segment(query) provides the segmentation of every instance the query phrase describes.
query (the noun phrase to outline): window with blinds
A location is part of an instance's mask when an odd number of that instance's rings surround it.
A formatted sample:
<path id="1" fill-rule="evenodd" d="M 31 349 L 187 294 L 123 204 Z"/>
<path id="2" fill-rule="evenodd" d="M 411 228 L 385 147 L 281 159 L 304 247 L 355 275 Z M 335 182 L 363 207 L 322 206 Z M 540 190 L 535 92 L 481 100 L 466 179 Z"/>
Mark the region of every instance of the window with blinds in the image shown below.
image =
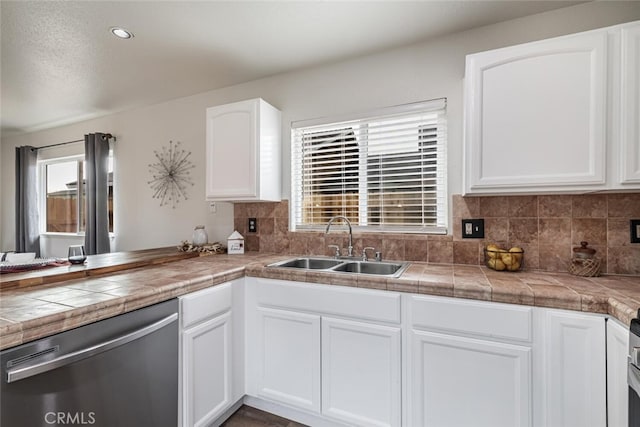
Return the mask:
<path id="1" fill-rule="evenodd" d="M 344 215 L 361 230 L 445 233 L 447 212 L 446 199 L 446 99 L 430 101 L 387 108 L 368 114 L 335 120 L 295 122 L 292 127 L 292 166 L 293 182 L 291 206 L 294 229 L 321 229 L 334 215 Z"/>

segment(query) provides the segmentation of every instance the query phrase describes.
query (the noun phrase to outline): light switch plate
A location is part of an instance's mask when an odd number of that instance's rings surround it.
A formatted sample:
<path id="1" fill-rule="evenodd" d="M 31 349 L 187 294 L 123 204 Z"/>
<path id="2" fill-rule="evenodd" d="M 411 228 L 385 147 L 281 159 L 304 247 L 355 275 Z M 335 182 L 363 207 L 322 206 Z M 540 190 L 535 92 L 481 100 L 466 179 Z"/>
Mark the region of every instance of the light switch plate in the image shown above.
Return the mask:
<path id="1" fill-rule="evenodd" d="M 484 219 L 462 219 L 462 238 L 484 238 Z"/>
<path id="2" fill-rule="evenodd" d="M 633 243 L 640 243 L 640 219 L 634 219 L 630 220 L 630 242 Z"/>

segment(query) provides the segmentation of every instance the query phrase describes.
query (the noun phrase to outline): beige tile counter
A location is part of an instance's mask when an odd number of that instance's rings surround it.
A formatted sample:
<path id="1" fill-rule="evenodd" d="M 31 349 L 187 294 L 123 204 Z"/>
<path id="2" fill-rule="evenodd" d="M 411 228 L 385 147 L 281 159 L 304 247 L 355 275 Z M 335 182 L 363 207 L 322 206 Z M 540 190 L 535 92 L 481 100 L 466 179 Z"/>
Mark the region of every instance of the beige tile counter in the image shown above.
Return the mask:
<path id="1" fill-rule="evenodd" d="M 262 257 L 255 254 L 242 256 L 216 255 L 198 257 L 134 269 L 127 269 L 111 275 L 92 276 L 48 284 L 26 287 L 0 288 L 0 349 L 6 348 L 117 315 L 230 280 L 244 276 L 245 265 Z"/>
<path id="2" fill-rule="evenodd" d="M 416 261 L 397 279 L 374 276 L 294 270 L 281 268 L 265 268 L 266 264 L 293 257 L 289 255 L 274 255 L 253 252 L 243 255 L 216 255 L 186 259 L 94 277 L 90 276 L 56 283 L 0 289 L 0 348 L 6 348 L 149 305 L 237 278 L 249 276 L 378 289 L 492 301 L 609 314 L 626 324 L 635 316 L 640 305 L 640 276 L 605 276 L 597 278 L 582 278 L 567 274 L 523 271 L 515 273 L 498 272 L 479 266 L 421 263 Z"/>
<path id="3" fill-rule="evenodd" d="M 70 265 L 55 267 L 49 267 L 33 270 L 0 275 L 0 288 L 2 289 L 33 286 L 92 276 L 108 274 L 132 268 L 161 264 L 178 260 L 198 257 L 199 253 L 191 252 L 179 252 L 176 247 L 165 247 L 152 249 L 89 255 L 85 263 L 77 265 Z"/>

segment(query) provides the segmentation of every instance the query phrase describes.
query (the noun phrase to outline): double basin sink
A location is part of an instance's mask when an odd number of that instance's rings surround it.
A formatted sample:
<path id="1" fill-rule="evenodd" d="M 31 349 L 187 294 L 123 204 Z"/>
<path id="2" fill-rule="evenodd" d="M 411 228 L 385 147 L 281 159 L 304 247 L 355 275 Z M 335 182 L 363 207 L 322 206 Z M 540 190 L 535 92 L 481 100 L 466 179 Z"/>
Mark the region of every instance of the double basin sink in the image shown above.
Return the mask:
<path id="1" fill-rule="evenodd" d="M 362 261 L 351 259 L 341 259 L 321 257 L 297 257 L 297 258 L 286 260 L 268 265 L 268 267 L 290 268 L 292 269 L 335 272 L 368 274 L 382 276 L 399 277 L 409 265 L 409 263 L 398 262 Z"/>

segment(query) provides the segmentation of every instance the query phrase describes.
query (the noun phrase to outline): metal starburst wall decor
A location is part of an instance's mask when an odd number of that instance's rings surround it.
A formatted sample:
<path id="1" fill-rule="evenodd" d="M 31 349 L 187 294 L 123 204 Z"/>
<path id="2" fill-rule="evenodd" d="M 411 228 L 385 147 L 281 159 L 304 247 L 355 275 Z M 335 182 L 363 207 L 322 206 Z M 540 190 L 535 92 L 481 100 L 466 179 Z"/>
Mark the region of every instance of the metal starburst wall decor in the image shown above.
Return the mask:
<path id="1" fill-rule="evenodd" d="M 180 141 L 175 144 L 171 140 L 168 147 L 163 147 L 160 152 L 154 150 L 156 162 L 149 164 L 149 171 L 153 178 L 148 183 L 153 191 L 153 198 L 160 200 L 160 206 L 171 205 L 173 209 L 180 200 L 187 200 L 187 188 L 194 185 L 190 172 L 195 166 L 189 159 L 191 153 L 180 148 Z"/>

